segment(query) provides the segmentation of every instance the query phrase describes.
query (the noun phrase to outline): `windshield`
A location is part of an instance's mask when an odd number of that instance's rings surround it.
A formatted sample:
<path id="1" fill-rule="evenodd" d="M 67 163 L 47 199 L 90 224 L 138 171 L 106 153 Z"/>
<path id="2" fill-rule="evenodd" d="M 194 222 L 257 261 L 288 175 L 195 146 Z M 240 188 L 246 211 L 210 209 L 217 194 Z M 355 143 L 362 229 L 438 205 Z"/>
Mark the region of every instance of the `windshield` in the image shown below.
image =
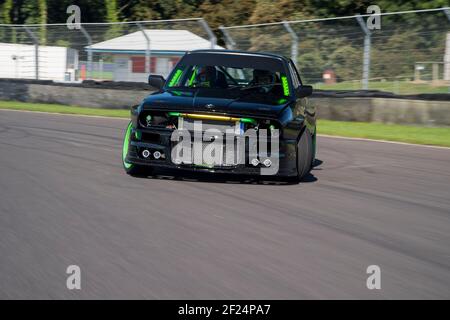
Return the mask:
<path id="1" fill-rule="evenodd" d="M 249 56 L 239 57 L 227 55 L 209 54 L 187 54 L 180 62 L 172 73 L 167 81 L 166 89 L 175 88 L 179 89 L 186 88 L 196 88 L 222 90 L 232 92 L 237 92 L 240 97 L 245 91 L 245 95 L 258 94 L 263 94 L 281 98 L 289 96 L 289 86 L 287 78 L 284 72 L 283 64 L 278 60 L 265 57 L 251 57 Z"/>
<path id="2" fill-rule="evenodd" d="M 280 72 L 272 71 L 263 69 L 245 68 L 229 67 L 217 65 L 202 66 L 200 65 L 190 65 L 188 66 L 178 66 L 168 81 L 168 88 L 207 88 L 216 89 L 250 91 L 254 93 L 268 94 L 280 97 L 289 96 L 289 91 L 286 77 Z"/>

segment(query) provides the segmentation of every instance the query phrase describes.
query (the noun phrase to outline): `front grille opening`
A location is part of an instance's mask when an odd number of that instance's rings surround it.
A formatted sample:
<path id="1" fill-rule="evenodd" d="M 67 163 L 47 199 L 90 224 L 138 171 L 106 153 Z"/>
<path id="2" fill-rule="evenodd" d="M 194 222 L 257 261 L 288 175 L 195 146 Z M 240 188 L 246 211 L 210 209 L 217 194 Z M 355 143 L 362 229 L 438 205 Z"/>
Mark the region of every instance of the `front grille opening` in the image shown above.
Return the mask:
<path id="1" fill-rule="evenodd" d="M 159 143 L 160 141 L 160 135 L 156 133 L 154 133 L 142 132 L 142 136 L 141 141 L 144 142 L 155 143 Z"/>

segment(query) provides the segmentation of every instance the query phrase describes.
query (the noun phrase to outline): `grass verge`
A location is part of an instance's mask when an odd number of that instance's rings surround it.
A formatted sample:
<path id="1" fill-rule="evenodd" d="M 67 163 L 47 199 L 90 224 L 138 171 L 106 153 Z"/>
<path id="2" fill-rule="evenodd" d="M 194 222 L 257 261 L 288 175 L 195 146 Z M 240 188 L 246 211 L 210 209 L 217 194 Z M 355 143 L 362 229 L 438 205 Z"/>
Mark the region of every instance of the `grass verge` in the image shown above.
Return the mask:
<path id="1" fill-rule="evenodd" d="M 29 103 L 13 101 L 0 101 L 0 109 L 18 110 L 35 111 L 55 113 L 68 114 L 88 115 L 99 116 L 116 117 L 127 118 L 130 114 L 130 110 L 115 109 L 111 109 L 89 108 L 74 106 L 70 106 L 55 104 Z"/>
<path id="2" fill-rule="evenodd" d="M 450 128 L 444 127 L 430 127 L 373 123 L 351 122 L 323 120 L 318 120 L 318 133 L 322 134 L 347 137 L 363 138 L 411 143 L 418 144 L 442 146 L 450 147 Z M 129 110 L 88 108 L 53 104 L 28 103 L 12 101 L 0 101 L 0 109 L 37 111 L 54 113 L 88 115 L 127 118 L 129 118 Z"/>
<path id="3" fill-rule="evenodd" d="M 417 83 L 402 81 L 370 81 L 369 84 L 369 90 L 378 90 L 395 93 L 396 94 L 408 94 L 431 93 L 448 93 L 449 91 L 448 86 L 444 85 L 437 86 L 427 83 L 417 84 Z M 362 88 L 360 82 L 341 82 L 334 84 L 315 84 L 314 88 L 318 89 L 327 90 L 361 90 Z"/>
<path id="4" fill-rule="evenodd" d="M 417 144 L 443 146 L 450 147 L 450 128 L 446 127 L 429 127 L 391 124 L 373 123 L 354 122 L 319 120 L 317 125 L 319 134 L 323 134 L 330 135 L 348 137 L 362 138 L 412 143 Z"/>

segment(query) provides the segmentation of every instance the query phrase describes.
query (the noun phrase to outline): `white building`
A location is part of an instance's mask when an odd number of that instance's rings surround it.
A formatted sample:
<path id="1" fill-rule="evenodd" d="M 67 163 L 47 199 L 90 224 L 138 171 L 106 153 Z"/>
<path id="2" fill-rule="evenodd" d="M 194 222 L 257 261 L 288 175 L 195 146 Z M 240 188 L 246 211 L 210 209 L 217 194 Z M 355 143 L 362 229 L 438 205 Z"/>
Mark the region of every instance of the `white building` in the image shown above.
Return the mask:
<path id="1" fill-rule="evenodd" d="M 78 53 L 76 50 L 64 47 L 50 46 L 39 46 L 38 53 L 38 75 L 40 80 L 69 81 L 75 80 L 75 73 L 78 68 Z M 11 78 L 34 79 L 36 75 L 35 46 L 22 44 L 0 43 L 0 78 Z"/>
<path id="2" fill-rule="evenodd" d="M 143 32 L 139 31 L 98 43 L 92 45 L 90 49 L 93 53 L 113 55 L 114 65 L 113 80 L 118 81 L 127 81 L 146 82 L 148 78 L 148 73 L 146 73 L 145 60 L 146 51 L 150 52 L 150 64 L 149 68 L 150 73 L 162 75 L 166 78 L 174 66 L 185 52 L 200 49 L 211 49 L 211 42 L 187 30 L 170 30 L 148 29 L 144 31 L 149 41 L 148 42 Z M 214 49 L 223 49 L 222 47 L 215 45 Z M 89 46 L 85 48 L 89 51 Z"/>
<path id="3" fill-rule="evenodd" d="M 446 46 L 444 60 L 444 80 L 449 81 L 450 81 L 450 32 L 448 32 L 446 36 Z"/>

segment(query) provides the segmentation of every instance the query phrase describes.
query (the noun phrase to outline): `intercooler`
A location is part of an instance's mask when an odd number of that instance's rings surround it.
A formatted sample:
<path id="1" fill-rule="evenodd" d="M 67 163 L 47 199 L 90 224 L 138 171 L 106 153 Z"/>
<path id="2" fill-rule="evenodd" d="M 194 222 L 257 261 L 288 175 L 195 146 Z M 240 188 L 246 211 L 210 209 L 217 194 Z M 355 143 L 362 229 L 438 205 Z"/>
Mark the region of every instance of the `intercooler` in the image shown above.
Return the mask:
<path id="1" fill-rule="evenodd" d="M 183 152 L 189 151 L 184 149 L 180 156 L 183 161 L 178 160 L 179 163 L 211 167 L 226 167 L 235 166 L 240 163 L 240 158 L 243 152 L 241 148 L 243 140 L 243 122 L 235 121 L 201 120 L 179 117 L 178 120 L 178 129 L 189 131 L 191 140 L 190 145 L 190 155 L 184 155 Z M 177 159 L 172 159 L 176 161 L 177 163 Z"/>

